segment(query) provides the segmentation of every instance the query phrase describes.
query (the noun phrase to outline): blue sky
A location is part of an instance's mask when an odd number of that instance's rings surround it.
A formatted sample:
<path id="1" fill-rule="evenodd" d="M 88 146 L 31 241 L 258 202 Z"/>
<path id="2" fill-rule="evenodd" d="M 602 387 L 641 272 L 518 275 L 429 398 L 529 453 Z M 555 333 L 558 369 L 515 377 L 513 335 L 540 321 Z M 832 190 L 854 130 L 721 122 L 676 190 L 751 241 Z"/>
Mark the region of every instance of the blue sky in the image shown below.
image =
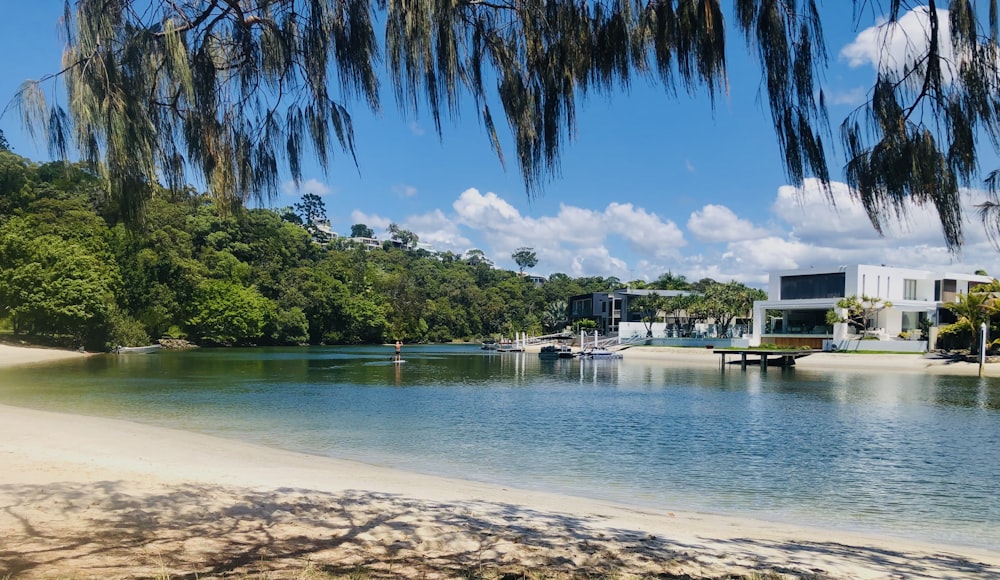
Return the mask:
<path id="1" fill-rule="evenodd" d="M 948 254 L 935 215 L 915 207 L 908 220 L 880 239 L 842 183 L 835 184 L 836 209 L 810 180 L 801 191 L 790 187 L 784 175 L 761 84 L 760 69 L 738 35 L 729 38 L 729 90 L 712 106 L 705 94 L 669 96 L 662 89 L 639 80 L 628 93 L 588 97 L 579 110 L 576 139 L 564 146 L 560 175 L 548 182 L 539 196 L 529 200 L 515 164 L 503 169 L 473 114 L 446 121 L 440 140 L 428 116 L 400 116 L 387 86 L 383 85 L 384 111 L 377 116 L 360 106 L 353 107 L 358 165 L 339 151 L 325 176 L 316 164 L 309 164 L 299 191 L 289 182 L 273 207 L 291 206 L 304 192 L 322 195 L 335 231 L 347 235 L 353 223 L 366 223 L 382 238 L 389 223 L 396 222 L 436 248 L 460 253 L 478 247 L 500 267 L 516 268 L 510 256 L 517 247 L 533 247 L 540 261 L 532 273 L 564 272 L 572 276 L 616 276 L 623 280 L 653 279 L 668 270 L 694 280 L 704 277 L 763 285 L 770 270 L 817 267 L 859 262 L 967 273 L 982 268 L 1000 276 L 1000 256 L 984 235 L 971 206 L 984 197 L 980 191 L 967 193 L 966 244 L 960 256 Z M 24 80 L 59 70 L 62 43 L 58 28 L 62 0 L 27 2 L 0 0 L 0 54 L 7 56 L 0 77 L 0 95 L 5 104 Z M 823 8 L 830 61 L 823 83 L 834 128 L 860 102 L 873 77 L 878 40 L 872 15 L 855 27 L 847 0 L 828 1 Z M 17 153 L 39 161 L 49 158 L 43 144 L 34 142 L 22 127 L 15 111 L 5 114 L 0 126 Z M 834 179 L 841 179 L 842 151 L 832 151 Z M 515 156 L 509 139 L 503 139 L 508 160 Z"/>

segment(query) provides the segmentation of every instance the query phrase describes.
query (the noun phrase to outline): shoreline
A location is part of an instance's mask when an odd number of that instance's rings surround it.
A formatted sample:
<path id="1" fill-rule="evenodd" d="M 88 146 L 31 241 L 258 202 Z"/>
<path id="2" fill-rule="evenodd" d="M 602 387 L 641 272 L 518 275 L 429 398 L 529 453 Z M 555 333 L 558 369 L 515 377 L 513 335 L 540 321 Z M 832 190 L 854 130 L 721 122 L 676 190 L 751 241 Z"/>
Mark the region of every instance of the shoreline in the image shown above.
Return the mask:
<path id="1" fill-rule="evenodd" d="M 878 353 L 874 354 L 813 351 L 810 355 L 796 360 L 796 368 L 804 370 L 865 372 L 869 371 L 919 373 L 959 376 L 978 376 L 978 364 L 971 362 L 957 362 L 944 358 L 932 358 L 927 355 Z M 720 360 L 714 349 L 654 346 L 634 346 L 621 350 L 623 358 L 702 367 L 709 366 L 720 367 Z M 0 368 L 25 365 L 41 364 L 94 355 L 93 353 L 65 350 L 43 347 L 16 346 L 0 343 Z M 984 365 L 984 377 L 1000 377 L 1000 363 L 989 363 Z M 539 347 L 529 347 L 525 354 L 532 355 L 538 353 Z M 738 365 L 728 365 L 738 370 Z"/>
<path id="2" fill-rule="evenodd" d="M 14 366 L 37 364 L 90 356 L 92 353 L 67 350 L 45 347 L 21 346 L 15 346 L 8 344 L 0 343 L 0 368 Z"/>
<path id="3" fill-rule="evenodd" d="M 364 572 L 363 578 L 468 578 L 471 571 L 529 576 L 536 571 L 568 578 L 685 575 L 693 579 L 775 574 L 775 578 L 1000 577 L 1000 552 L 994 547 L 952 545 L 748 517 L 651 508 L 417 473 L 348 460 L 310 455 L 122 420 L 0 406 L 0 561 L 0 578 L 179 576 L 217 578 L 260 574 L 270 578 L 309 578 L 310 569 L 346 575 Z M 818 352 L 799 361 L 818 359 L 814 368 L 844 368 L 843 358 L 870 360 L 879 371 L 920 371 L 927 362 L 915 355 L 843 355 Z M 625 351 L 625 357 L 719 367 L 718 355 L 710 350 L 635 346 Z M 0 345 L 0 366 L 41 364 L 88 355 L 76 352 Z"/>
<path id="4" fill-rule="evenodd" d="M 572 574 L 687 574 L 695 578 L 780 572 L 791 577 L 878 578 L 892 576 L 1000 575 L 1000 554 L 981 548 L 943 545 L 732 516 L 641 508 L 602 501 L 420 474 L 346 460 L 309 455 L 125 421 L 0 406 L 0 526 L 7 544 L 0 551 L 0 574 L 20 578 L 95 576 L 196 575 L 205 579 L 267 570 L 270 578 L 298 577 L 307 564 L 352 571 L 360 566 L 374 577 L 456 577 L 464 570 L 542 571 Z"/>
<path id="5" fill-rule="evenodd" d="M 934 358 L 934 355 L 877 353 L 854 353 L 811 351 L 809 355 L 796 360 L 795 369 L 812 371 L 889 372 L 978 377 L 978 362 L 956 362 L 946 358 Z M 653 346 L 634 346 L 621 351 L 624 359 L 636 359 L 648 362 L 657 361 L 667 364 L 672 363 L 695 366 L 709 366 L 720 367 L 720 357 L 714 349 Z M 1000 377 L 1000 364 L 988 363 L 984 365 L 984 377 Z M 728 366 L 739 372 L 739 363 Z"/>

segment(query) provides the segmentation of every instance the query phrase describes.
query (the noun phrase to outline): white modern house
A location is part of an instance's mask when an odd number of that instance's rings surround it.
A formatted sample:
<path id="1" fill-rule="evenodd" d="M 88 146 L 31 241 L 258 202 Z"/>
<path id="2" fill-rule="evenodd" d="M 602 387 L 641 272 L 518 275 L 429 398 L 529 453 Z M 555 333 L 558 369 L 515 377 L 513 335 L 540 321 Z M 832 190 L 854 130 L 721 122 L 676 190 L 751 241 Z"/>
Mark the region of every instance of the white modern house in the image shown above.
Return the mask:
<path id="1" fill-rule="evenodd" d="M 773 272 L 769 274 L 768 300 L 754 302 L 753 330 L 750 340 L 751 347 L 766 343 L 792 347 L 835 348 L 866 348 L 876 350 L 917 351 L 928 350 L 927 341 L 911 340 L 900 343 L 902 337 L 917 338 L 922 324 L 938 325 L 941 319 L 942 304 L 957 301 L 957 297 L 978 285 L 991 282 L 991 276 L 952 273 L 942 274 L 930 271 L 858 264 L 824 269 L 805 269 Z M 888 302 L 892 305 L 880 311 L 867 329 L 883 343 L 863 344 L 851 335 L 852 329 L 845 323 L 829 325 L 826 321 L 826 312 L 836 309 L 837 301 L 850 296 L 866 296 Z M 898 344 L 886 344 L 890 339 Z"/>

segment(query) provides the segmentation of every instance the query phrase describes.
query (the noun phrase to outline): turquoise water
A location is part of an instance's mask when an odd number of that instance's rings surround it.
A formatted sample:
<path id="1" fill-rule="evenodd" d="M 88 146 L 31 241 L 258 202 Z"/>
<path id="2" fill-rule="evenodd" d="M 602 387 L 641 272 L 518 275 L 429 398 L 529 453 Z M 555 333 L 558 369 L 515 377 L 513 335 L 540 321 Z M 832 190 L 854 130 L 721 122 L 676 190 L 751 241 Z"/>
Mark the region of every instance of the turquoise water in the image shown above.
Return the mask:
<path id="1" fill-rule="evenodd" d="M 410 470 L 670 509 L 715 512 L 1000 549 L 1000 380 L 884 373 L 810 372 L 801 370 L 688 368 L 632 359 L 615 361 L 539 360 L 535 354 L 489 354 L 472 347 L 407 347 L 404 365 L 389 364 L 390 347 L 202 350 L 151 355 L 99 356 L 40 367 L 0 369 L 0 403 L 120 418 L 201 432 L 315 454 L 348 458 Z"/>

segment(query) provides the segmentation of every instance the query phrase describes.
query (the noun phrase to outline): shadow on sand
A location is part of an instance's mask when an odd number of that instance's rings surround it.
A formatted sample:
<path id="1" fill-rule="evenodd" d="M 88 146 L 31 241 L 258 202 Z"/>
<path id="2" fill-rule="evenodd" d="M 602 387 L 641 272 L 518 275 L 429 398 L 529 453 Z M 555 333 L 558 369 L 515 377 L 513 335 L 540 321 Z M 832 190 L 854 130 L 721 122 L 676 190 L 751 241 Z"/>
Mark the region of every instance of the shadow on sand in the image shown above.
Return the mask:
<path id="1" fill-rule="evenodd" d="M 600 527 L 598 514 L 573 515 L 542 512 L 502 503 L 466 502 L 443 504 L 369 492 L 329 493 L 295 489 L 262 492 L 246 489 L 196 485 L 163 486 L 154 493 L 138 493 L 120 481 L 94 484 L 0 485 L 0 578 L 103 577 L 214 578 L 266 574 L 266 578 L 302 578 L 304 570 L 345 575 L 360 571 L 368 578 L 437 578 L 522 577 L 528 570 L 590 578 L 631 573 L 650 578 L 715 578 L 775 572 L 803 578 L 839 577 L 806 565 L 826 561 L 859 566 L 879 577 L 932 578 L 1000 577 L 1000 569 L 946 554 L 915 555 L 835 543 L 779 543 L 753 539 L 711 540 L 702 545 L 685 544 L 635 531 Z"/>

